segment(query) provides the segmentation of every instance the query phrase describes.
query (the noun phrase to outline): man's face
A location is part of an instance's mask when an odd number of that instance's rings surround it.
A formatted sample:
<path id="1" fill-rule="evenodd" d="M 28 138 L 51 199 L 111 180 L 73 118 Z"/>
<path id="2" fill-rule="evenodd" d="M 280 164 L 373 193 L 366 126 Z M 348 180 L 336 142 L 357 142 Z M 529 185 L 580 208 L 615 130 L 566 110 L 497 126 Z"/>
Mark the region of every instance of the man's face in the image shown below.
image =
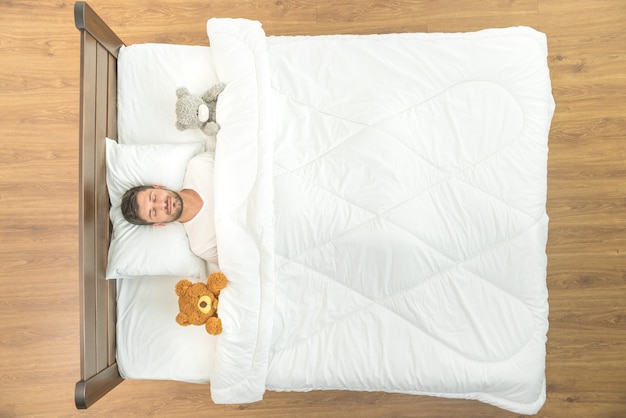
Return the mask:
<path id="1" fill-rule="evenodd" d="M 153 224 L 162 224 L 175 221 L 181 216 L 183 207 L 182 200 L 177 193 L 161 186 L 156 186 L 138 192 L 136 197 L 139 210 L 139 216 L 144 220 Z"/>

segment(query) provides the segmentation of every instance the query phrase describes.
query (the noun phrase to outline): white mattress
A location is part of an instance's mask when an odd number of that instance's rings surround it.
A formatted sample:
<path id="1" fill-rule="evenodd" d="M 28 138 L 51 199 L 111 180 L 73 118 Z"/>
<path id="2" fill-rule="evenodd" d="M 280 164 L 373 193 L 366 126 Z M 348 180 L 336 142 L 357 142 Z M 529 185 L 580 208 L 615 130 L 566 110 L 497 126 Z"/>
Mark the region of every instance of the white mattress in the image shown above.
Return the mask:
<path id="1" fill-rule="evenodd" d="M 545 212 L 547 141 L 553 108 L 544 35 L 529 28 L 496 29 L 467 34 L 410 34 L 394 35 L 266 38 L 257 22 L 218 19 L 209 21 L 212 61 L 204 68 L 228 85 L 218 103 L 217 116 L 222 129 L 217 138 L 215 175 L 216 223 L 221 268 L 231 280 L 219 302 L 225 332 L 215 340 L 215 355 L 210 373 L 212 398 L 219 403 L 239 403 L 260 400 L 265 389 L 298 391 L 333 389 L 398 392 L 475 399 L 520 413 L 535 413 L 545 401 L 545 346 L 548 321 L 545 248 L 548 218 Z M 136 309 L 121 299 L 118 340 L 129 342 Z M 146 103 L 144 88 L 119 81 L 125 103 Z M 121 281 L 120 294 L 145 286 L 158 286 L 157 282 Z M 167 121 L 157 120 L 140 137 L 158 135 Z M 157 57 L 152 63 L 143 56 L 131 68 L 173 61 Z M 133 120 L 135 105 L 123 107 L 125 124 Z M 133 377 L 150 378 L 159 372 L 135 370 Z M 119 364 L 134 362 L 134 356 L 118 352 Z M 162 81 L 160 90 L 175 90 L 179 82 Z M 183 373 L 169 378 L 196 381 Z M 134 59 L 126 50 L 119 62 Z M 120 138 L 130 128 L 119 126 Z"/>
<path id="2" fill-rule="evenodd" d="M 216 340 L 201 328 L 179 326 L 175 321 L 178 310 L 174 287 L 180 277 L 166 278 L 134 279 L 118 279 L 116 342 L 117 347 L 116 354 L 120 374 L 124 377 L 138 379 L 176 380 L 198 383 L 209 383 L 214 362 L 213 357 Z M 140 44 L 122 47 L 118 55 L 118 142 L 126 144 L 209 142 L 203 134 L 196 130 L 178 131 L 175 126 L 176 89 L 180 86 L 187 86 L 191 91 L 200 92 L 207 86 L 217 82 L 209 47 L 159 44 Z"/>
<path id="3" fill-rule="evenodd" d="M 216 339 L 207 333 L 204 327 L 181 327 L 175 320 L 178 310 L 176 295 L 172 296 L 176 284 L 180 278 L 152 277 L 148 279 L 117 279 L 117 315 L 116 354 L 118 366 L 121 375 L 126 378 L 161 380 L 178 380 L 194 383 L 209 383 L 213 368 Z"/>

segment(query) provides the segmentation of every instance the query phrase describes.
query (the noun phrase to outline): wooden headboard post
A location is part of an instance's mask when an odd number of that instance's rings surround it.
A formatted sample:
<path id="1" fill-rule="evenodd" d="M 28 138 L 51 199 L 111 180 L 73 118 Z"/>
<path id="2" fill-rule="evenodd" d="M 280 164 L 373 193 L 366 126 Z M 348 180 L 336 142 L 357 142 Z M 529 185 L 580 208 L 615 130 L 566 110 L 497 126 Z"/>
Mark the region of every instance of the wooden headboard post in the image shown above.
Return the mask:
<path id="1" fill-rule="evenodd" d="M 76 384 L 75 393 L 76 408 L 87 408 L 121 382 L 115 358 L 116 280 L 106 280 L 106 267 L 110 234 L 109 201 L 106 184 L 105 137 L 117 138 L 117 60 L 118 52 L 123 43 L 95 12 L 84 2 L 76 2 L 74 9 L 75 24 L 81 33 L 81 70 L 79 148 L 79 247 L 80 251 L 79 262 L 81 341 L 81 380 Z"/>

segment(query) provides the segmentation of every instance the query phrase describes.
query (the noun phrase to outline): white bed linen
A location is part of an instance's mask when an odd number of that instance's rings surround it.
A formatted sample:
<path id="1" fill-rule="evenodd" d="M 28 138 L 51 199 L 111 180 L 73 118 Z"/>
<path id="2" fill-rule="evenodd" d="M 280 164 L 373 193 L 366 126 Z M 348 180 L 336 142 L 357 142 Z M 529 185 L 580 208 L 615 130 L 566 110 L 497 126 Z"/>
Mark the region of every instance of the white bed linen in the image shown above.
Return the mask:
<path id="1" fill-rule="evenodd" d="M 120 50 L 118 59 L 118 141 L 123 144 L 144 144 L 207 141 L 207 137 L 201 131 L 192 129 L 180 131 L 176 128 L 175 104 L 177 99 L 175 90 L 181 86 L 186 86 L 192 93 L 201 94 L 218 81 L 212 63 L 210 48 L 206 46 L 175 45 L 151 43 L 123 46 Z M 215 138 L 210 138 L 211 145 Z"/>
<path id="2" fill-rule="evenodd" d="M 299 391 L 321 389 L 379 390 L 479 400 L 520 413 L 535 413 L 545 401 L 545 347 L 547 327 L 546 255 L 547 217 L 545 212 L 547 139 L 553 108 L 544 35 L 528 28 L 511 28 L 464 34 L 423 34 L 265 38 L 259 23 L 242 20 L 216 19 L 207 24 L 217 77 L 228 84 L 218 103 L 219 134 L 215 168 L 216 226 L 221 268 L 231 281 L 219 300 L 224 333 L 217 338 L 210 393 L 216 403 L 239 403 L 260 400 L 265 389 Z M 125 97 L 142 100 L 127 83 Z"/>
<path id="3" fill-rule="evenodd" d="M 119 370 L 123 378 L 162 380 L 176 380 L 194 383 L 209 383 L 214 365 L 216 339 L 207 333 L 204 327 L 181 327 L 175 320 L 178 310 L 177 297 L 172 302 L 172 294 L 179 278 L 154 277 L 147 279 L 117 279 L 117 288 L 116 356 Z"/>
<path id="4" fill-rule="evenodd" d="M 514 28 L 466 34 L 424 34 L 273 38 L 268 42 L 257 22 L 216 19 L 207 24 L 218 78 L 228 84 L 216 109 L 220 125 L 216 159 L 216 201 L 220 208 L 216 224 L 221 266 L 228 276 L 237 274 L 244 257 L 251 261 L 240 281 L 260 280 L 257 291 L 239 295 L 235 288 L 222 296 L 220 311 L 227 332 L 219 340 L 211 390 L 215 402 L 249 402 L 261 398 L 262 389 L 285 390 L 341 389 L 400 392 L 476 399 L 521 413 L 535 413 L 545 401 L 545 349 L 548 315 L 545 249 L 548 219 L 545 210 L 548 131 L 553 110 L 545 36 L 529 28 Z M 268 271 L 258 253 L 267 250 L 267 198 L 273 193 L 275 270 Z M 232 354 L 244 339 L 239 321 L 245 317 L 255 324 L 248 352 Z M 232 253 L 221 244 L 235 234 L 250 245 L 250 258 L 234 245 Z M 223 205 L 222 192 L 231 195 L 234 189 L 243 194 L 233 205 Z M 242 154 L 240 150 L 245 141 L 255 142 L 259 151 Z M 246 130 L 230 117 L 245 109 Z M 273 133 L 267 126 L 275 127 L 274 153 L 265 152 Z M 272 180 L 265 168 L 273 163 Z"/>
<path id="5" fill-rule="evenodd" d="M 182 327 L 175 322 L 178 306 L 174 286 L 181 277 L 149 277 L 140 279 L 117 279 L 117 285 L 116 358 L 121 375 L 126 378 L 159 380 L 163 379 L 200 383 L 209 383 L 214 360 L 215 338 L 207 334 L 203 327 Z M 205 144 L 206 149 L 214 150 L 214 138 L 208 138 L 198 130 L 178 131 L 175 126 L 176 88 L 186 86 L 192 91 L 200 93 L 218 81 L 212 62 L 209 46 L 189 46 L 150 43 L 133 45 L 120 49 L 118 60 L 118 141 L 123 144 L 158 144 L 200 142 Z M 193 281 L 203 280 L 187 277 Z"/>

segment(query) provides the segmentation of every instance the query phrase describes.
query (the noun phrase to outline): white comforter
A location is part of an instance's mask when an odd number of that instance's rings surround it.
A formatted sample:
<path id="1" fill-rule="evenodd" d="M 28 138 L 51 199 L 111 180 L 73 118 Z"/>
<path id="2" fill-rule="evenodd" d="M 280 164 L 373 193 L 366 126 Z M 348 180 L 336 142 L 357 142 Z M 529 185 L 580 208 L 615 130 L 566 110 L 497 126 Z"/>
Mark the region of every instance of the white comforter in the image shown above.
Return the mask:
<path id="1" fill-rule="evenodd" d="M 216 223 L 220 265 L 231 281 L 220 298 L 220 315 L 224 324 L 211 383 L 212 399 L 220 404 L 259 401 L 266 389 L 299 391 L 333 389 L 398 392 L 475 399 L 521 413 L 535 413 L 545 401 L 545 347 L 548 322 L 545 249 L 548 219 L 545 212 L 547 140 L 553 108 L 544 35 L 529 28 L 492 29 L 475 33 L 266 38 L 259 23 L 243 20 L 211 19 L 207 26 L 218 77 L 228 85 L 218 102 L 217 117 L 222 128 L 218 135 L 215 167 Z"/>

